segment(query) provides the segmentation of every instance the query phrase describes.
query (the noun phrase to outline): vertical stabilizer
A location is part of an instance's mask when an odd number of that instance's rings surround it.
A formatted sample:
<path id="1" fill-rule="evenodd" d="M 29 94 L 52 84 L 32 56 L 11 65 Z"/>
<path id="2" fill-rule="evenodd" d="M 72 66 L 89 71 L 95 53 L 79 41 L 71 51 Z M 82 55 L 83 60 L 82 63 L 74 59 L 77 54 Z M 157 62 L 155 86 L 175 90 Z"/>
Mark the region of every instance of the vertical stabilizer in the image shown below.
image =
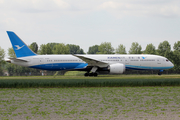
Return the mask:
<path id="1" fill-rule="evenodd" d="M 14 32 L 8 31 L 7 32 L 7 33 L 11 42 L 15 53 L 17 58 L 22 57 L 32 56 L 37 55 L 21 40 Z"/>

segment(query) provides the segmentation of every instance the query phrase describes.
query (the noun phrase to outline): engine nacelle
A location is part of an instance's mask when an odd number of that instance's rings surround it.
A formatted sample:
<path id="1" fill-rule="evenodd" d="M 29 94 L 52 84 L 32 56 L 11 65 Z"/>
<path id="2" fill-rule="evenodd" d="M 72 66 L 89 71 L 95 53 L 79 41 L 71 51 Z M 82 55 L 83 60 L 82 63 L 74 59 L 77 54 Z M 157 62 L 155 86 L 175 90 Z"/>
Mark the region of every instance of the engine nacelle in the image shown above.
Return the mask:
<path id="1" fill-rule="evenodd" d="M 120 63 L 115 63 L 117 64 L 113 64 L 109 65 L 109 67 L 110 73 L 117 74 L 123 74 L 121 73 L 125 72 L 125 65 Z"/>

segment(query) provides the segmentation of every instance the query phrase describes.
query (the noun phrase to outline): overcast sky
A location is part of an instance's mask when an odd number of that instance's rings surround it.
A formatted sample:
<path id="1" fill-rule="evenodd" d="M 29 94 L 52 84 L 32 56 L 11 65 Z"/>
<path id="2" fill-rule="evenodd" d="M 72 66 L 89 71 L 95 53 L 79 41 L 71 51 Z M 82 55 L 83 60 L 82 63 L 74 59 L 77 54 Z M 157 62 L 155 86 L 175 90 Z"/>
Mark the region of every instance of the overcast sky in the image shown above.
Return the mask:
<path id="1" fill-rule="evenodd" d="M 79 45 L 86 53 L 89 47 L 95 45 L 99 45 L 103 42 L 111 42 L 112 46 L 116 49 L 119 44 L 126 46 L 126 52 L 130 49 L 132 42 L 137 42 L 141 45 L 143 50 L 146 48 L 146 45 L 151 43 L 157 47 L 161 41 L 168 40 L 172 47 L 176 41 L 180 41 L 180 0 L 0 0 L 0 47 L 6 50 L 12 46 L 7 35 L 6 31 L 14 31 L 25 43 L 29 45 L 33 42 L 37 42 L 38 45 L 44 44 L 52 42 L 62 43 L 69 44 L 74 44 Z"/>

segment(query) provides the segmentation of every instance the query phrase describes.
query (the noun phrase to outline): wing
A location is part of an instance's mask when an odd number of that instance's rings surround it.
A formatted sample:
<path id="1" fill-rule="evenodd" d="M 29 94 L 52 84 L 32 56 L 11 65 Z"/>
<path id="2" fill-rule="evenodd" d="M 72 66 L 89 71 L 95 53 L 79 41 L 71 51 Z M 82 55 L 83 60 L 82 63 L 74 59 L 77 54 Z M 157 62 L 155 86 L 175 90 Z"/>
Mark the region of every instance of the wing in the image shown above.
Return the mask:
<path id="1" fill-rule="evenodd" d="M 89 64 L 87 65 L 90 66 L 94 66 L 103 67 L 107 67 L 108 65 L 108 63 L 107 63 L 103 61 L 102 61 L 92 58 L 82 55 L 72 55 L 79 58 Z"/>

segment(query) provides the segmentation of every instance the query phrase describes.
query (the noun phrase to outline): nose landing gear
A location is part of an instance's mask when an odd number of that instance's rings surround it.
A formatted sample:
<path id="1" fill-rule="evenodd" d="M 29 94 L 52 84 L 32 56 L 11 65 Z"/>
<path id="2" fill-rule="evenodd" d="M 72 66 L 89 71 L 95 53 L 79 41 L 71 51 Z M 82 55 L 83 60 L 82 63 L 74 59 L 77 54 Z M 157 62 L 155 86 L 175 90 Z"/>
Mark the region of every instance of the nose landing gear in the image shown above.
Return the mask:
<path id="1" fill-rule="evenodd" d="M 162 75 L 163 70 L 159 70 L 158 75 Z"/>
<path id="2" fill-rule="evenodd" d="M 160 72 L 158 72 L 158 75 L 162 75 L 162 73 Z"/>

